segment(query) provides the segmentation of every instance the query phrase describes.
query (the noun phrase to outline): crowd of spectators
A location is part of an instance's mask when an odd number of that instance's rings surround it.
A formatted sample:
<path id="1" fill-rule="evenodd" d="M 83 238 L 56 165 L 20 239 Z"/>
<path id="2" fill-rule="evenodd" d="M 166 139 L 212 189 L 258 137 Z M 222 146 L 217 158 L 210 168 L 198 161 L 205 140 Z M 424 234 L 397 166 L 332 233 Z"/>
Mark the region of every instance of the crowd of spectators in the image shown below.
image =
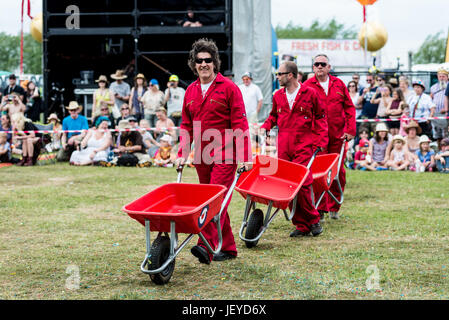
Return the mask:
<path id="1" fill-rule="evenodd" d="M 96 81 L 98 88 L 93 94 L 93 101 L 91 122 L 81 114 L 82 108 L 76 101 L 71 101 L 66 108 L 70 115 L 61 120 L 53 113 L 46 120 L 54 132 L 50 134 L 33 133 L 39 128 L 33 123 L 38 119 L 41 106 L 40 94 L 34 83 L 26 83 L 26 89 L 19 86 L 14 75 L 10 76 L 10 85 L 3 90 L 1 124 L 0 131 L 28 131 L 32 133 L 1 133 L 0 138 L 0 162 L 10 161 L 14 154 L 22 155 L 18 165 L 34 165 L 40 148 L 57 154 L 57 161 L 68 161 L 71 165 L 134 166 L 144 167 L 153 166 L 173 166 L 179 144 L 178 135 L 185 89 L 179 86 L 179 78 L 175 75 L 170 75 L 165 92 L 161 91 L 157 79 L 148 80 L 142 72 L 136 76 L 132 87 L 124 81 L 127 77 L 121 69 L 110 75 L 111 81 L 103 74 Z M 349 145 L 346 164 L 349 169 L 374 171 L 383 170 L 439 171 L 449 173 L 449 141 L 447 116 L 449 95 L 448 78 L 449 72 L 441 67 L 438 72 L 438 82 L 430 88 L 430 95 L 425 93 L 426 87 L 420 79 L 411 81 L 405 76 L 387 79 L 383 74 L 367 74 L 366 84 L 361 84 L 359 75 L 355 73 L 347 85 L 349 94 L 356 108 L 358 135 Z M 239 87 L 243 95 L 250 127 L 258 121 L 262 121 L 259 114 L 263 97 L 250 72 L 245 72 Z M 268 155 L 276 156 L 275 130 L 269 134 L 262 147 L 258 138 L 253 139 L 253 155 L 259 154 L 263 149 Z M 429 121 L 428 117 L 442 117 Z M 233 79 L 233 75 L 230 71 L 227 76 Z"/>

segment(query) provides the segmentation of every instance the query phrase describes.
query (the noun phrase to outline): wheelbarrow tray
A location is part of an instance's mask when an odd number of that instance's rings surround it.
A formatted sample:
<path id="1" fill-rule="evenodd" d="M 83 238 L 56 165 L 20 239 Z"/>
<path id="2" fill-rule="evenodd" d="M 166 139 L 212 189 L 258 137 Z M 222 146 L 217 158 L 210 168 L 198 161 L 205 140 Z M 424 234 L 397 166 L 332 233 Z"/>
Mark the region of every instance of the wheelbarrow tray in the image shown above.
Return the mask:
<path id="1" fill-rule="evenodd" d="M 235 189 L 246 199 L 249 194 L 252 201 L 268 205 L 271 201 L 274 208 L 286 209 L 291 201 L 296 197 L 306 178 L 309 171 L 305 166 L 280 159 L 258 154 L 255 159 L 253 169 L 247 172 L 243 173 Z"/>
<path id="2" fill-rule="evenodd" d="M 330 187 L 334 179 L 338 172 L 338 164 L 339 154 L 333 153 L 329 154 L 321 155 L 317 155 L 310 169 L 312 173 L 313 177 L 313 189 L 316 194 L 320 194 L 321 192 L 329 190 Z"/>
<path id="3" fill-rule="evenodd" d="M 219 213 L 226 189 L 223 185 L 205 184 L 170 183 L 159 187 L 136 200 L 124 206 L 123 211 L 127 213 L 130 217 L 136 220 L 145 226 L 145 220 L 150 220 L 150 231 L 170 232 L 170 221 L 175 222 L 175 230 L 177 233 L 198 234 L 212 220 L 215 215 Z"/>

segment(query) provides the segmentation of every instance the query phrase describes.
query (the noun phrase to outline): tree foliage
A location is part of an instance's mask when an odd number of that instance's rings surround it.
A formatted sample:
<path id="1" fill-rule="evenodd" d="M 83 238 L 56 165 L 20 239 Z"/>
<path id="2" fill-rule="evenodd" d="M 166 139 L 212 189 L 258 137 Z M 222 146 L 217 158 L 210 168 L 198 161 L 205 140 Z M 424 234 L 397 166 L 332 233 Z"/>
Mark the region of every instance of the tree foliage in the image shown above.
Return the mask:
<path id="1" fill-rule="evenodd" d="M 13 72 L 20 67 L 20 35 L 15 36 L 2 33 L 0 33 L 0 70 Z M 42 45 L 33 39 L 30 34 L 24 34 L 24 73 L 29 74 L 42 74 Z"/>
<path id="2" fill-rule="evenodd" d="M 443 63 L 445 59 L 446 43 L 447 39 L 442 31 L 435 34 L 427 36 L 425 40 L 421 46 L 418 50 L 413 56 L 413 63 L 416 64 L 441 63 Z"/>
<path id="3" fill-rule="evenodd" d="M 305 27 L 300 25 L 295 25 L 291 20 L 284 28 L 280 25 L 276 26 L 275 30 L 278 38 L 281 39 L 353 39 L 357 37 L 358 32 L 353 25 L 348 28 L 343 24 L 338 23 L 334 18 L 329 21 L 322 23 L 315 19 L 309 27 Z"/>

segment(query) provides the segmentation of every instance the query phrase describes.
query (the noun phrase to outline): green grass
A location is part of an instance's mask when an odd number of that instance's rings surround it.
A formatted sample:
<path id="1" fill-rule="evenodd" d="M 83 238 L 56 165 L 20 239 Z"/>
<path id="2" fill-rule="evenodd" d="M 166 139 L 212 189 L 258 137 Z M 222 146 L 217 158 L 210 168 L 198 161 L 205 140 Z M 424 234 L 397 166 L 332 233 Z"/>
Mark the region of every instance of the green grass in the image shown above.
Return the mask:
<path id="1" fill-rule="evenodd" d="M 145 254 L 145 241 L 144 228 L 121 210 L 123 206 L 158 186 L 177 180 L 174 169 L 71 167 L 63 163 L 52 166 L 24 168 L 15 167 L 1 168 L 0 201 L 0 299 L 276 299 L 449 299 L 449 264 L 447 258 L 449 250 L 449 176 L 435 173 L 418 174 L 410 172 L 349 172 L 344 204 L 338 221 L 326 219 L 323 235 L 315 238 L 293 239 L 288 236 L 294 227 L 279 214 L 255 248 L 248 250 L 238 236 L 245 202 L 239 194 L 235 192 L 230 208 L 231 221 L 239 252 L 238 259 L 203 266 L 189 253 L 197 238 L 190 242 L 177 258 L 175 271 L 170 283 L 164 286 L 155 286 L 139 268 Z M 79 289 L 71 290 L 66 288 L 69 266 L 77 266 L 81 280 Z M 372 274 L 370 265 L 378 269 L 380 290 L 367 290 L 366 283 Z M 194 169 L 186 169 L 182 182 L 198 183 Z"/>

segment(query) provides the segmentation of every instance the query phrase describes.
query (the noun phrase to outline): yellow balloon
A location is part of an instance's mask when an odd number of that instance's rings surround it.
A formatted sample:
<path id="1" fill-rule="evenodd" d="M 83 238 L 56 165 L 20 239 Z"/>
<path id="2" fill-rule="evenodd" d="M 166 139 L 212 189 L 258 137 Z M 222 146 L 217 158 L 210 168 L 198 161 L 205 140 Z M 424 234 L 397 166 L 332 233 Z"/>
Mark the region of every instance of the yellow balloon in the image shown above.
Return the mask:
<path id="1" fill-rule="evenodd" d="M 380 50 L 386 43 L 388 39 L 388 34 L 384 26 L 378 22 L 374 21 L 368 21 L 370 22 L 365 22 L 362 26 L 361 30 L 359 32 L 358 37 L 361 47 L 365 49 L 365 35 L 367 35 L 367 50 L 373 52 Z"/>
<path id="2" fill-rule="evenodd" d="M 41 43 L 42 43 L 42 39 L 43 21 L 42 14 L 38 14 L 32 19 L 30 27 L 30 32 L 33 38 L 37 41 Z"/>

